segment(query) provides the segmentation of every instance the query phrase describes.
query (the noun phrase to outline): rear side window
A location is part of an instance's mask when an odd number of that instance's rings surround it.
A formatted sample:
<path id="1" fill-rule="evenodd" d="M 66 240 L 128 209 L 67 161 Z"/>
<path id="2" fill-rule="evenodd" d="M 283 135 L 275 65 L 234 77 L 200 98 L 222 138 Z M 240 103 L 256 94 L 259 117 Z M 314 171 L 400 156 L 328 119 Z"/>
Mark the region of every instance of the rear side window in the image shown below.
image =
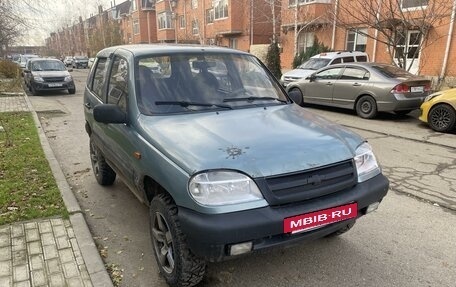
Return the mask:
<path id="1" fill-rule="evenodd" d="M 92 88 L 93 93 L 100 99 L 103 100 L 103 87 L 106 80 L 106 75 L 107 59 L 105 58 L 99 58 L 95 69 L 93 81 Z"/>
<path id="2" fill-rule="evenodd" d="M 330 63 L 333 64 L 337 64 L 342 63 L 342 59 L 341 58 L 337 58 L 335 59 Z"/>
<path id="3" fill-rule="evenodd" d="M 363 55 L 364 56 L 356 56 L 356 61 L 359 62 L 367 62 L 367 56 Z"/>
<path id="4" fill-rule="evenodd" d="M 388 65 L 374 65 L 376 66 L 372 66 L 372 68 L 384 76 L 388 78 L 411 77 L 409 76 L 413 75 L 404 70 L 397 67 L 392 66 Z"/>
<path id="5" fill-rule="evenodd" d="M 368 80 L 370 76 L 370 73 L 367 71 L 363 69 L 355 68 L 351 67 L 347 67 L 344 71 L 342 76 L 341 79 L 346 80 Z"/>
<path id="6" fill-rule="evenodd" d="M 351 56 L 347 57 L 343 57 L 343 63 L 347 63 L 354 62 L 354 58 Z"/>

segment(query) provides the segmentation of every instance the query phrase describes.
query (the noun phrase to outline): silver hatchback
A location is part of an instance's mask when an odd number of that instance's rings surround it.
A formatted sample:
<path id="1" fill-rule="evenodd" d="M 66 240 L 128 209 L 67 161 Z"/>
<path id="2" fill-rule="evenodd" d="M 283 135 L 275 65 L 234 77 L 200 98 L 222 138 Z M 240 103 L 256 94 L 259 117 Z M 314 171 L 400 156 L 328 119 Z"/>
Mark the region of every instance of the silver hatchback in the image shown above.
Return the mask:
<path id="1" fill-rule="evenodd" d="M 309 103 L 331 106 L 350 109 L 354 109 L 359 116 L 363 118 L 374 118 L 379 111 L 394 112 L 398 114 L 407 114 L 413 110 L 418 109 L 426 96 L 429 95 L 431 88 L 431 81 L 425 78 L 413 75 L 402 69 L 391 65 L 376 63 L 351 63 L 349 64 L 339 64 L 324 68 L 314 73 L 308 77 L 299 81 L 291 83 L 287 86 L 287 91 L 290 93 L 300 94 L 302 100 L 301 105 Z"/>

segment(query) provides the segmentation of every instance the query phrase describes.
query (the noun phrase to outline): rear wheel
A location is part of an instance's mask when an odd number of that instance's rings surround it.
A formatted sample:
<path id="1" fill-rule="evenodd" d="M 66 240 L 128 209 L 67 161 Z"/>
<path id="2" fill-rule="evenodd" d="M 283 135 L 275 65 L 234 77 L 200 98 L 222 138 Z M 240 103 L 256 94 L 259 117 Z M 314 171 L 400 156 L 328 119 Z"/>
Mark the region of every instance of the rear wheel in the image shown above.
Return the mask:
<path id="1" fill-rule="evenodd" d="M 441 132 L 446 132 L 450 131 L 454 128 L 456 123 L 456 112 L 451 106 L 444 104 L 438 104 L 431 109 L 428 116 L 428 122 L 431 128 L 436 131 Z"/>
<path id="2" fill-rule="evenodd" d="M 356 113 L 362 118 L 370 119 L 374 118 L 377 114 L 377 107 L 376 102 L 374 98 L 370 96 L 363 96 L 357 101 L 356 106 Z"/>
<path id="3" fill-rule="evenodd" d="M 295 93 L 300 95 L 301 97 L 301 102 L 297 103 L 298 105 L 303 106 L 305 105 L 304 97 L 302 91 L 298 88 L 293 88 L 288 92 L 291 93 Z"/>
<path id="4" fill-rule="evenodd" d="M 185 236 L 180 229 L 180 225 L 177 214 L 177 207 L 169 195 L 163 194 L 159 194 L 152 199 L 150 206 L 150 212 L 151 236 L 154 253 L 160 272 L 170 286 L 193 286 L 199 283 L 203 279 L 206 265 L 204 261 L 193 255 L 187 246 Z"/>
<path id="5" fill-rule="evenodd" d="M 98 148 L 93 142 L 90 138 L 90 155 L 92 166 L 93 171 L 96 179 L 99 184 L 104 186 L 111 185 L 115 182 L 116 174 L 114 171 L 107 163 L 105 159 Z"/>

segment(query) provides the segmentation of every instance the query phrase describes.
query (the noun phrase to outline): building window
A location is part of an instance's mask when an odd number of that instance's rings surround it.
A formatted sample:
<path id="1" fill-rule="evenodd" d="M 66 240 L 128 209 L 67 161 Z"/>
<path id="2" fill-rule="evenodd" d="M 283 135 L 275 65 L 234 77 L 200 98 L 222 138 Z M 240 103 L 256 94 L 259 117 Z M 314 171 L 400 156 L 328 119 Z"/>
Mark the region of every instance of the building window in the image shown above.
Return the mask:
<path id="1" fill-rule="evenodd" d="M 227 18 L 228 16 L 228 0 L 215 0 L 214 2 L 213 0 L 214 10 L 214 19 L 218 19 Z"/>
<path id="2" fill-rule="evenodd" d="M 309 32 L 305 33 L 306 32 L 301 32 L 298 37 L 297 45 L 298 45 L 297 49 L 298 53 L 303 53 L 309 48 L 313 46 L 314 40 L 314 34 L 313 32 Z"/>
<path id="3" fill-rule="evenodd" d="M 141 0 L 141 8 L 144 10 L 150 10 L 154 8 L 155 8 L 155 1 L 153 0 Z"/>
<path id="4" fill-rule="evenodd" d="M 367 28 L 364 28 L 360 29 L 355 29 L 348 31 L 347 30 L 346 46 L 346 50 L 349 51 L 358 51 L 365 52 L 366 50 L 367 36 Z"/>
<path id="5" fill-rule="evenodd" d="M 198 21 L 197 19 L 196 19 L 192 21 L 192 33 L 193 35 L 197 35 L 199 34 Z"/>
<path id="6" fill-rule="evenodd" d="M 237 38 L 230 38 L 229 41 L 229 47 L 235 49 L 237 49 L 238 43 Z"/>
<path id="7" fill-rule="evenodd" d="M 139 28 L 139 20 L 137 19 L 133 21 L 133 34 L 136 35 L 140 33 Z"/>
<path id="8" fill-rule="evenodd" d="M 192 10 L 193 9 L 197 9 L 198 7 L 198 0 L 192 0 L 191 3 Z"/>
<path id="9" fill-rule="evenodd" d="M 172 19 L 172 13 L 169 11 L 159 13 L 157 18 L 158 24 L 158 29 L 169 29 L 174 28 L 173 22 Z"/>
<path id="10" fill-rule="evenodd" d="M 179 18 L 179 27 L 181 28 L 185 28 L 186 26 L 185 16 L 184 15 L 180 15 Z"/>
<path id="11" fill-rule="evenodd" d="M 131 1 L 131 10 L 132 12 L 137 10 L 137 5 L 136 0 L 132 0 L 134 1 Z"/>
<path id="12" fill-rule="evenodd" d="M 295 7 L 297 2 L 300 5 L 304 5 L 304 4 L 316 2 L 318 0 L 289 0 L 288 2 L 288 6 L 294 7 L 294 5 Z"/>
<path id="13" fill-rule="evenodd" d="M 404 9 L 408 9 L 419 8 L 424 7 L 428 5 L 428 0 L 402 0 L 401 3 L 401 8 Z"/>
<path id="14" fill-rule="evenodd" d="M 211 9 L 207 9 L 206 12 L 206 23 L 213 23 L 214 19 L 214 10 L 212 7 Z"/>
<path id="15" fill-rule="evenodd" d="M 409 59 L 414 59 L 418 58 L 419 54 L 419 50 L 421 42 L 421 35 L 420 31 L 406 31 L 408 32 L 404 34 L 402 32 L 401 34 L 397 36 L 399 38 L 398 43 L 396 46 L 396 58 L 401 58 L 404 53 L 406 53 L 406 58 Z"/>

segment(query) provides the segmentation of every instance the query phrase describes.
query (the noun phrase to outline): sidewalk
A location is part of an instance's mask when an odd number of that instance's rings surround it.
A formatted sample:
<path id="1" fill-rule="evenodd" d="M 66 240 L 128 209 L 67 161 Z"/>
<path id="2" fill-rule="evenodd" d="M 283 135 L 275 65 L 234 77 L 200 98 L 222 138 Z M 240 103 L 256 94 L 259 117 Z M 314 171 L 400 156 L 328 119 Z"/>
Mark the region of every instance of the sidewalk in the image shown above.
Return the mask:
<path id="1" fill-rule="evenodd" d="M 39 219 L 31 221 L 14 223 L 9 225 L 0 226 L 0 287 L 27 286 L 72 286 L 97 287 L 101 286 L 112 287 L 113 285 L 91 235 L 78 203 L 71 190 L 47 140 L 36 113 L 25 94 L 1 94 L 0 99 L 0 116 L 2 112 L 28 111 L 32 113 L 43 149 L 70 216 L 68 220 L 59 217 Z"/>

